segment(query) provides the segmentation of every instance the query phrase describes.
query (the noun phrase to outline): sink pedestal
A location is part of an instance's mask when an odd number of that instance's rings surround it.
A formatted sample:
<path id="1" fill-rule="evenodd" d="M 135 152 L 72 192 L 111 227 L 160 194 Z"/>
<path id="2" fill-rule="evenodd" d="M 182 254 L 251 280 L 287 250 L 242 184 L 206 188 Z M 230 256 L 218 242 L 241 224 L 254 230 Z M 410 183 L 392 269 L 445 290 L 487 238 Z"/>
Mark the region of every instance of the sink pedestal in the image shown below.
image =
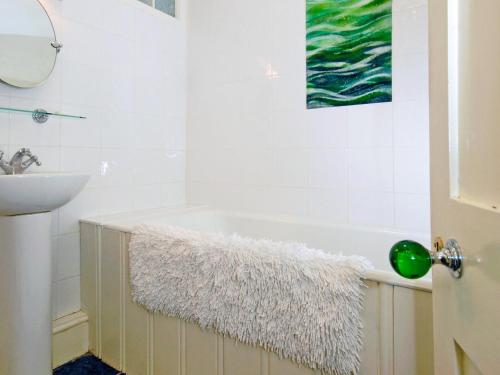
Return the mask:
<path id="1" fill-rule="evenodd" d="M 52 341 L 51 286 L 52 267 L 51 242 L 51 213 L 40 213 L 39 214 L 12 216 L 0 216 L 0 375 L 26 375 L 30 374 L 43 375 L 52 374 Z"/>
<path id="2" fill-rule="evenodd" d="M 52 265 L 51 246 L 51 211 L 55 210 L 71 201 L 83 189 L 90 177 L 89 175 L 69 173 L 46 173 L 40 174 L 0 175 L 0 375 L 52 375 L 51 362 L 52 342 L 51 285 Z"/>

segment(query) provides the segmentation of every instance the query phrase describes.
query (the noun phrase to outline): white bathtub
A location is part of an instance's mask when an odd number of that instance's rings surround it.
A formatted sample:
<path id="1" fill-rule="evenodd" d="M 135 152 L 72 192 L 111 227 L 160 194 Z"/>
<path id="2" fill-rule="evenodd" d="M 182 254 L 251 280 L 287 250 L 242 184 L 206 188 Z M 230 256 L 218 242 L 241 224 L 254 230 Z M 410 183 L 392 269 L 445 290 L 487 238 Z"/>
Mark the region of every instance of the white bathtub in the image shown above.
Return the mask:
<path id="1" fill-rule="evenodd" d="M 334 252 L 362 255 L 370 259 L 375 268 L 366 276 L 368 288 L 364 313 L 365 337 L 362 373 L 367 375 L 376 374 L 432 374 L 432 314 L 430 278 L 414 281 L 402 279 L 391 270 L 388 260 L 388 251 L 394 243 L 403 239 L 412 239 L 429 246 L 429 235 L 415 234 L 348 226 L 331 225 L 291 218 L 237 213 L 197 207 L 149 211 L 95 218 L 82 221 L 82 308 L 89 316 L 90 330 L 90 350 L 105 361 L 130 375 L 164 374 L 195 375 L 237 375 L 241 374 L 282 375 L 315 373 L 311 370 L 297 367 L 292 362 L 278 359 L 274 354 L 240 344 L 211 332 L 203 332 L 193 325 L 174 319 L 148 313 L 130 301 L 128 286 L 128 242 L 132 228 L 139 223 L 166 223 L 200 231 L 215 231 L 229 234 L 234 233 L 249 237 L 303 242 L 312 247 Z"/>
<path id="2" fill-rule="evenodd" d="M 146 211 L 95 218 L 83 221 L 104 224 L 108 227 L 123 231 L 130 232 L 135 225 L 149 222 L 170 224 L 200 231 L 214 231 L 229 234 L 236 233 L 245 236 L 287 241 L 297 241 L 305 243 L 310 247 L 321 249 L 329 252 L 362 255 L 371 261 L 375 269 L 368 274 L 368 278 L 379 281 L 385 281 L 404 286 L 420 288 L 426 290 L 431 290 L 431 272 L 423 279 L 413 281 L 401 278 L 392 270 L 388 260 L 389 249 L 397 242 L 406 239 L 412 239 L 430 248 L 430 234 L 420 233 L 399 232 L 393 230 L 377 229 L 344 225 L 334 225 L 288 217 L 276 217 L 265 215 L 231 212 L 212 209 L 205 207 L 194 207 L 190 208 L 166 209 Z"/>

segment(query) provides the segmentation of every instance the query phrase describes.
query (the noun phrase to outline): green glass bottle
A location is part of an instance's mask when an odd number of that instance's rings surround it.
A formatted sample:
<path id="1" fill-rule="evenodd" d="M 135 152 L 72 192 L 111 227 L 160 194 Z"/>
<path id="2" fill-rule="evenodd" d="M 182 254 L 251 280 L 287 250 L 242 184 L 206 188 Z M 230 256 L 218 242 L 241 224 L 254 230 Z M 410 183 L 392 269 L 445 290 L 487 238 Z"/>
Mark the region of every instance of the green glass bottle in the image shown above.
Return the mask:
<path id="1" fill-rule="evenodd" d="M 397 273 L 403 277 L 410 279 L 417 279 L 423 277 L 429 270 L 432 266 L 433 262 L 429 251 L 424 247 L 418 243 L 410 240 L 405 240 L 397 243 L 392 247 L 389 255 L 389 259 L 392 267 Z"/>

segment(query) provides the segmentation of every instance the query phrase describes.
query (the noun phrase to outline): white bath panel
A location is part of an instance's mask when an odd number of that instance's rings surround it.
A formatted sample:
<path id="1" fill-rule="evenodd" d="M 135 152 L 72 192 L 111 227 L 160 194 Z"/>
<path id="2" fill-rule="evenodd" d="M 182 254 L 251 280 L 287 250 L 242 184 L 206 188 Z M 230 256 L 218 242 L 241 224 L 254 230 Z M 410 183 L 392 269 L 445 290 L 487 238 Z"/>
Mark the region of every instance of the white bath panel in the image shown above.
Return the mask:
<path id="1" fill-rule="evenodd" d="M 128 247 L 131 233 L 87 223 L 81 227 L 82 261 L 82 282 L 83 306 L 89 317 L 89 345 L 92 352 L 108 363 L 131 375 L 320 375 L 319 371 L 312 370 L 257 347 L 253 347 L 219 335 L 210 330 L 203 330 L 197 325 L 159 314 L 152 314 L 132 301 L 129 288 Z M 361 375 L 432 375 L 432 295 L 426 287 L 410 284 L 402 286 L 388 278 L 378 280 L 373 274 L 367 282 L 366 297 L 363 314 L 364 330 L 364 345 L 361 355 Z"/>
<path id="2" fill-rule="evenodd" d="M 203 330 L 192 324 L 186 324 L 185 333 L 185 375 L 196 375 L 202 373 L 208 375 L 218 375 L 218 337 L 212 332 Z"/>
<path id="3" fill-rule="evenodd" d="M 153 374 L 157 375 L 166 374 L 181 374 L 181 345 L 183 345 L 181 338 L 181 322 L 183 326 L 185 324 L 178 319 L 172 318 L 159 314 L 155 314 L 153 320 L 154 327 L 153 348 Z"/>
<path id="4" fill-rule="evenodd" d="M 363 347 L 362 355 L 363 361 L 361 371 L 364 374 L 369 374 L 370 366 L 377 363 L 380 368 L 381 354 L 379 343 L 381 339 L 380 313 L 383 306 L 380 302 L 380 290 L 379 283 L 370 281 L 367 284 L 365 307 L 363 311 L 364 333 L 364 337 L 365 343 Z"/>
<path id="5" fill-rule="evenodd" d="M 394 375 L 412 375 L 429 374 L 433 373 L 433 321 L 432 310 L 428 308 L 432 303 L 432 295 L 426 292 L 409 290 L 407 288 L 395 287 L 394 292 L 395 305 L 394 312 L 394 328 L 399 334 L 394 337 Z"/>
<path id="6" fill-rule="evenodd" d="M 300 366 L 293 362 L 288 360 L 283 360 L 279 358 L 276 354 L 272 353 L 269 356 L 269 369 L 268 374 L 271 375 L 314 375 L 315 371 L 307 368 L 303 366 Z"/>
<path id="7" fill-rule="evenodd" d="M 145 309 L 132 301 L 128 279 L 124 284 L 124 307 L 123 316 L 124 322 L 123 326 L 124 336 L 124 351 L 123 353 L 124 357 L 123 370 L 129 375 L 141 375 L 150 374 L 150 360 L 149 356 L 150 344 L 150 325 L 152 321 L 152 317 L 147 313 Z M 118 258 L 124 251 L 123 242 L 118 238 L 121 250 L 117 256 L 116 261 L 112 267 L 122 264 Z M 128 271 L 128 257 L 125 256 L 124 269 Z M 101 268 L 101 273 L 107 272 L 107 268 Z"/>
<path id="8" fill-rule="evenodd" d="M 121 280 L 121 268 L 112 263 L 121 259 L 120 238 L 120 232 L 105 230 L 102 233 L 102 246 L 100 254 L 101 269 L 107 270 L 101 273 L 100 308 L 100 319 L 101 355 L 103 360 L 114 368 L 119 368 L 122 364 L 121 350 L 122 332 L 122 319 L 121 308 L 122 310 L 121 289 L 123 284 Z"/>
<path id="9" fill-rule="evenodd" d="M 89 351 L 97 354 L 99 351 L 97 345 L 98 329 L 97 324 L 100 319 L 98 319 L 98 303 L 97 286 L 101 283 L 98 279 L 97 258 L 98 260 L 98 249 L 100 237 L 100 232 L 97 226 L 82 224 L 80 229 L 81 261 L 81 287 L 82 309 L 89 318 Z"/>
<path id="10" fill-rule="evenodd" d="M 260 348 L 244 345 L 233 339 L 225 337 L 223 340 L 223 374 L 246 375 L 250 375 L 259 374 L 261 370 L 261 350 Z"/>

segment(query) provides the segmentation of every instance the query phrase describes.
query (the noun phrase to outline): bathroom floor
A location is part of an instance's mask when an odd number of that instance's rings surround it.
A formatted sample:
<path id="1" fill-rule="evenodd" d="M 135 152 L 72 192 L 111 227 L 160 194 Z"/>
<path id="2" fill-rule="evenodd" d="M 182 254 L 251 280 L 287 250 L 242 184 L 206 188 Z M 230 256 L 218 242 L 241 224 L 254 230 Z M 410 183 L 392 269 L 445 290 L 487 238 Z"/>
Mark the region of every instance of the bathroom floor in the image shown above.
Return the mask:
<path id="1" fill-rule="evenodd" d="M 101 361 L 97 358 L 89 354 L 81 357 L 73 361 L 63 365 L 54 370 L 53 374 L 56 375 L 116 375 L 125 374 L 118 371 L 107 365 Z"/>

